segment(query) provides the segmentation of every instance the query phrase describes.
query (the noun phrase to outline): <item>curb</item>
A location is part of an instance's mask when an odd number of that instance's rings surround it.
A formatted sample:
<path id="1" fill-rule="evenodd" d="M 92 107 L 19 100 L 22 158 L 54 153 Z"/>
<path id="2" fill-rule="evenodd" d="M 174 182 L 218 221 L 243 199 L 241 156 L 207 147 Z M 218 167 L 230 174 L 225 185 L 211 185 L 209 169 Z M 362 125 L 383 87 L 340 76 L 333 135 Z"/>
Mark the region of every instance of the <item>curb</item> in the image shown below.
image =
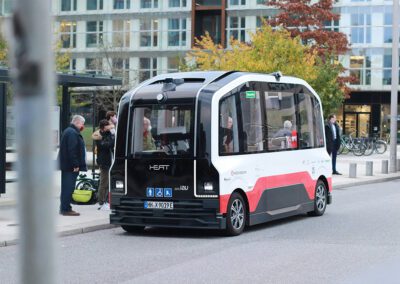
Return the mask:
<path id="1" fill-rule="evenodd" d="M 92 232 L 101 230 L 110 229 L 118 227 L 119 226 L 111 224 L 107 223 L 109 224 L 101 224 L 74 229 L 63 231 L 56 233 L 56 236 L 60 238 L 70 236 Z M 7 247 L 15 245 L 17 245 L 19 242 L 18 238 L 13 240 L 4 241 L 0 241 L 0 247 Z"/>
<path id="2" fill-rule="evenodd" d="M 344 190 L 342 189 L 346 189 L 349 187 L 359 186 L 361 185 L 372 184 L 390 181 L 400 179 L 400 176 L 395 176 L 391 177 L 388 177 L 370 180 L 358 181 L 356 181 L 344 184 L 337 185 L 333 185 L 333 190 L 339 189 Z"/>

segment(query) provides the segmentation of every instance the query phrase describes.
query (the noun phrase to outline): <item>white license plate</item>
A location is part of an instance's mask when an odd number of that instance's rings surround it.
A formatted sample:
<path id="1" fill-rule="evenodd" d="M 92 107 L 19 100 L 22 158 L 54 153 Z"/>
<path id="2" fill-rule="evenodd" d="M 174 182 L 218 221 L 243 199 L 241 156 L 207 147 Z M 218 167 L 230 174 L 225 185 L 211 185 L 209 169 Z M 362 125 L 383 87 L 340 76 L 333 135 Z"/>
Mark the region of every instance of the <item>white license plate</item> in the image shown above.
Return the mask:
<path id="1" fill-rule="evenodd" d="M 173 210 L 173 202 L 165 202 L 149 201 L 145 201 L 144 204 L 144 208 L 147 209 L 160 209 Z"/>

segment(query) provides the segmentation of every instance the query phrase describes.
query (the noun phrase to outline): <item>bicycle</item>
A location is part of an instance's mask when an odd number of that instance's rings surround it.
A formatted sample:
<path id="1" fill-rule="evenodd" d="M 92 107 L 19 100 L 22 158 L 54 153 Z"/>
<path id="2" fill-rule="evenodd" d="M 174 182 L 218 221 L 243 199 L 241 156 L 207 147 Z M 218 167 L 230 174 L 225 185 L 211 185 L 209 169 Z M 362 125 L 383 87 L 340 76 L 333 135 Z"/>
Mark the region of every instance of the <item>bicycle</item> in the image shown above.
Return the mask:
<path id="1" fill-rule="evenodd" d="M 366 141 L 366 151 L 365 149 L 364 155 L 368 156 L 373 154 L 374 153 L 382 154 L 386 152 L 387 148 L 387 143 L 383 140 L 376 138 L 378 137 L 374 137 L 369 139 Z"/>
<path id="2" fill-rule="evenodd" d="M 78 190 L 82 190 L 93 191 L 92 195 L 93 195 L 89 202 L 83 204 L 94 204 L 97 202 L 98 196 L 98 190 L 100 174 L 95 172 L 94 171 L 92 179 L 85 174 L 79 174 L 76 184 L 75 189 Z M 83 203 L 77 202 L 74 203 L 78 204 L 82 204 Z"/>

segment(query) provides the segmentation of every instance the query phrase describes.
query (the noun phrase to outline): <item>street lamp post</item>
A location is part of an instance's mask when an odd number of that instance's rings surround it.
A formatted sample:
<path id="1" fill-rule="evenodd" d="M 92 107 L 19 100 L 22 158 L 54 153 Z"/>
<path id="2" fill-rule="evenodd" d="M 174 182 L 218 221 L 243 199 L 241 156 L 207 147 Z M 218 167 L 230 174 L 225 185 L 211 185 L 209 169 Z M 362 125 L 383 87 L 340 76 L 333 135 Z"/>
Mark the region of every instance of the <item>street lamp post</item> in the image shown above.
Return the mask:
<path id="1" fill-rule="evenodd" d="M 37 284 L 56 283 L 55 276 L 55 252 L 54 197 L 53 187 L 54 165 L 50 112 L 55 92 L 54 66 L 52 54 L 51 23 L 51 0 L 15 0 L 14 5 L 14 12 L 12 20 L 13 36 L 13 73 L 15 100 L 16 134 L 18 160 L 17 165 L 19 182 L 18 183 L 19 233 L 20 244 L 19 249 L 19 274 L 21 283 L 33 283 Z"/>
<path id="2" fill-rule="evenodd" d="M 391 97 L 391 112 L 390 135 L 390 172 L 396 172 L 397 148 L 397 121 L 398 117 L 397 112 L 398 95 L 399 77 L 399 54 L 398 50 L 399 44 L 399 0 L 393 0 L 392 33 L 393 42 L 392 47 L 392 74 Z"/>

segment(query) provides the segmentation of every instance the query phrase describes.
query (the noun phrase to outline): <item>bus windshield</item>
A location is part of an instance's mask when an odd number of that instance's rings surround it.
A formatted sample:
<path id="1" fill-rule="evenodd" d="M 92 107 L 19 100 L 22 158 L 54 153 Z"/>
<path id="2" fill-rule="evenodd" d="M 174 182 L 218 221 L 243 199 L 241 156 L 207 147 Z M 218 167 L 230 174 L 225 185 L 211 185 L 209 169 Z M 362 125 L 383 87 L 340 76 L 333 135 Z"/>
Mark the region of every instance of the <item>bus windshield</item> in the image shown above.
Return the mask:
<path id="1" fill-rule="evenodd" d="M 193 107 L 189 105 L 151 105 L 153 106 L 139 107 L 134 108 L 132 139 L 131 138 L 133 153 L 136 156 L 140 155 L 165 157 L 170 156 L 193 156 L 193 124 L 194 118 L 193 111 Z"/>

